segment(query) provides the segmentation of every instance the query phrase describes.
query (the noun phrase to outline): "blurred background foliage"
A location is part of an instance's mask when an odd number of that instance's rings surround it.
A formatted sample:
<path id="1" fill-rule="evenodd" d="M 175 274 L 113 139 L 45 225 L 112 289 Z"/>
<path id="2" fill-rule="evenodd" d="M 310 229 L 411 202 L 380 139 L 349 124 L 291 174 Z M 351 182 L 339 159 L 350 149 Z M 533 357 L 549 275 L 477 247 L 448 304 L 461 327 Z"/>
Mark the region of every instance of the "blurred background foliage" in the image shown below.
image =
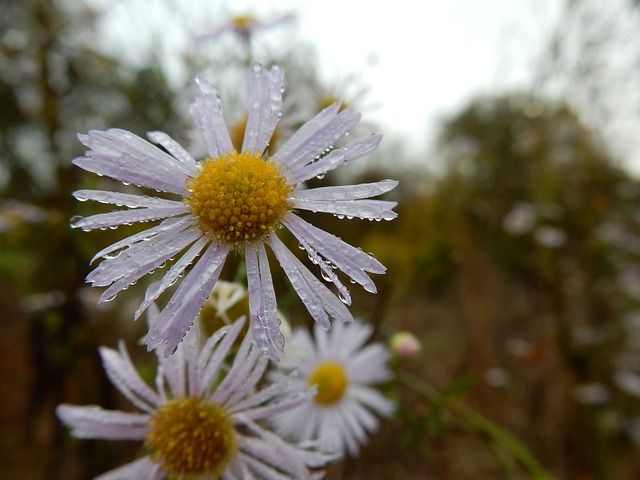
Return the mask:
<path id="1" fill-rule="evenodd" d="M 411 330 L 422 342 L 422 352 L 410 359 L 395 359 L 398 381 L 388 387 L 401 406 L 396 419 L 386 421 L 359 458 L 344 461 L 330 468 L 328 478 L 494 479 L 499 478 L 634 479 L 640 477 L 640 182 L 620 165 L 629 131 L 619 126 L 621 111 L 636 133 L 638 124 L 638 4 L 627 1 L 623 10 L 601 10 L 601 2 L 568 0 L 561 21 L 540 64 L 539 77 L 528 89 L 477 98 L 442 123 L 439 141 L 433 153 L 405 152 L 402 139 L 387 138 L 369 163 L 311 182 L 316 184 L 398 178 L 402 185 L 388 197 L 399 202 L 395 222 L 340 221 L 316 215 L 313 221 L 379 257 L 389 273 L 376 279 L 380 294 L 373 296 L 354 289 L 353 312 L 376 325 L 380 339 L 400 330 Z M 148 279 L 107 304 L 96 305 L 98 294 L 83 283 L 93 253 L 123 234 L 109 230 L 84 234 L 69 228 L 70 217 L 98 212 L 101 206 L 76 203 L 69 193 L 78 188 L 113 187 L 114 183 L 71 167 L 71 159 L 84 153 L 75 132 L 116 127 L 141 135 L 150 130 L 165 130 L 195 153 L 202 152 L 185 109 L 193 85 L 174 85 L 159 55 L 151 55 L 144 67 L 133 67 L 98 50 L 94 26 L 102 12 L 83 3 L 42 0 L 0 0 L 0 382 L 3 399 L 0 411 L 0 470 L 6 478 L 41 479 L 49 478 L 88 479 L 132 458 L 130 445 L 72 440 L 54 417 L 54 407 L 61 402 L 128 408 L 103 375 L 96 348 L 125 339 L 144 368 L 154 368 L 142 349 L 134 350 L 146 327 L 130 320 Z M 346 85 L 324 85 L 310 45 L 295 45 L 269 51 L 264 63 L 281 63 L 288 74 L 284 116 L 274 146 L 331 99 L 340 97 L 360 110 L 365 107 L 359 78 L 350 76 Z M 186 79 L 203 70 L 220 83 L 232 130 L 242 126 L 242 97 L 233 96 L 248 60 L 257 55 L 250 36 L 237 35 L 237 49 L 216 48 L 214 43 L 191 50 L 182 59 Z M 281 308 L 293 325 L 311 322 L 280 271 L 273 269 Z M 223 276 L 233 280 L 240 261 L 228 264 Z M 628 53 L 623 60 L 610 54 L 623 45 Z"/>

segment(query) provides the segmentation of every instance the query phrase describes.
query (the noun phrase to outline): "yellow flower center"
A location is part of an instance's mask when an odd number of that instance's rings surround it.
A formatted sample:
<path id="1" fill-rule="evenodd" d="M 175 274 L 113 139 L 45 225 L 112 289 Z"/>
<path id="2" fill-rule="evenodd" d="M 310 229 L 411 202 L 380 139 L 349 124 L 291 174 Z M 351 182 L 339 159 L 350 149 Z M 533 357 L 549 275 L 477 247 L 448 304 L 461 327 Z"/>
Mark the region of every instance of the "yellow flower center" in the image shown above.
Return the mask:
<path id="1" fill-rule="evenodd" d="M 244 32 L 250 30 L 248 29 L 258 24 L 257 18 L 252 15 L 246 14 L 244 15 L 237 15 L 231 18 L 230 24 L 237 30 Z"/>
<path id="2" fill-rule="evenodd" d="M 286 199 L 292 188 L 286 185 L 286 180 L 275 161 L 271 159 L 264 160 L 260 155 L 249 151 L 239 153 L 232 151 L 219 157 L 204 160 L 197 176 L 188 180 L 187 188 L 192 194 L 184 200 L 191 208 L 193 214 L 198 218 L 201 230 L 212 234 L 219 240 L 237 244 L 242 241 L 251 241 L 263 238 L 279 224 L 283 215 L 292 209 L 293 205 Z"/>
<path id="3" fill-rule="evenodd" d="M 210 475 L 217 477 L 223 473 L 229 460 L 237 452 L 237 447 L 234 427 L 227 413 L 217 405 L 207 404 L 197 398 L 190 397 L 172 401 L 160 407 L 151 419 L 151 430 L 146 439 L 145 444 L 151 451 L 151 457 L 155 460 L 161 462 L 168 474 L 168 478 L 190 478 L 187 476 Z"/>
<path id="4" fill-rule="evenodd" d="M 348 380 L 342 364 L 336 361 L 327 361 L 317 365 L 310 375 L 308 381 L 309 386 L 317 385 L 317 392 L 315 397 L 315 401 L 321 404 L 327 405 L 332 404 L 340 400 L 348 384 Z"/>

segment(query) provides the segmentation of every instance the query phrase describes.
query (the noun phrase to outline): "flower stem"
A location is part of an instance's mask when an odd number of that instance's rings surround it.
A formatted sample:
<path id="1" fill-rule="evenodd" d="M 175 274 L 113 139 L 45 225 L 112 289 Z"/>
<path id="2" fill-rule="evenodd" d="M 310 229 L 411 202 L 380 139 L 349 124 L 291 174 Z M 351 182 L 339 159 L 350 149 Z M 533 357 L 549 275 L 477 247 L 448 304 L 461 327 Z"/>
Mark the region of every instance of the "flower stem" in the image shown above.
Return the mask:
<path id="1" fill-rule="evenodd" d="M 489 439 L 496 445 L 502 447 L 511 453 L 534 480 L 556 480 L 556 478 L 539 463 L 526 446 L 509 432 L 489 420 L 471 408 L 459 402 L 445 402 L 450 409 L 462 417 L 468 426 L 481 435 Z M 432 404 L 442 405 L 442 394 L 418 377 L 404 371 L 398 371 L 397 379 L 424 397 Z"/>

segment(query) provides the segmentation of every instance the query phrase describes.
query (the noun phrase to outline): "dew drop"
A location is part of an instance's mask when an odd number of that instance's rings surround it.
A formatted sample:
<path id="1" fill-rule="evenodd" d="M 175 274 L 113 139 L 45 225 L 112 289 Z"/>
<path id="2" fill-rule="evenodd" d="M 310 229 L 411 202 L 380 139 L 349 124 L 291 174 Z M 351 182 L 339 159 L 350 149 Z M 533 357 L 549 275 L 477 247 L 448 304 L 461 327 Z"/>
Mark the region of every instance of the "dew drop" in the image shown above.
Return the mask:
<path id="1" fill-rule="evenodd" d="M 338 297 L 342 303 L 349 305 L 349 301 L 343 293 L 344 292 L 340 291 L 338 293 Z"/>
<path id="2" fill-rule="evenodd" d="M 74 228 L 79 228 L 78 224 L 77 226 L 76 224 L 82 220 L 84 220 L 84 217 L 77 215 L 70 218 L 71 227 Z"/>

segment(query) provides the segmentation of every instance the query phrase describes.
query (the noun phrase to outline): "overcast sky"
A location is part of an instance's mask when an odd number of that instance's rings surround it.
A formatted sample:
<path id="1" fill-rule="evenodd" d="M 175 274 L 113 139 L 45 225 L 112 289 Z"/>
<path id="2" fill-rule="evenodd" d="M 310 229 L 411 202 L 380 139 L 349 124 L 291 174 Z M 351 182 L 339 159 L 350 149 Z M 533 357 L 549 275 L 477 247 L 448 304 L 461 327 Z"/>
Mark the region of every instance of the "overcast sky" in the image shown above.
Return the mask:
<path id="1" fill-rule="evenodd" d="M 99 25 L 104 43 L 117 51 L 134 54 L 137 48 L 148 49 L 158 47 L 143 41 L 140 32 L 154 22 L 166 30 L 165 38 L 172 38 L 171 31 L 177 32 L 178 19 L 190 29 L 196 30 L 223 22 L 229 15 L 250 12 L 259 16 L 294 11 L 298 16 L 294 34 L 302 40 L 310 42 L 318 52 L 322 68 L 329 82 L 354 74 L 370 88 L 366 103 L 379 106 L 364 113 L 381 126 L 382 133 L 401 138 L 419 148 L 428 148 L 441 116 L 452 114 L 476 93 L 488 93 L 527 83 L 535 66 L 535 60 L 545 46 L 548 32 L 555 22 L 563 2 L 559 0 L 464 0 L 433 1 L 397 0 L 377 3 L 351 0 L 293 0 L 251 1 L 173 0 L 115 1 L 91 0 L 104 6 L 106 12 Z M 171 11 L 170 18 L 166 14 L 167 4 Z"/>

